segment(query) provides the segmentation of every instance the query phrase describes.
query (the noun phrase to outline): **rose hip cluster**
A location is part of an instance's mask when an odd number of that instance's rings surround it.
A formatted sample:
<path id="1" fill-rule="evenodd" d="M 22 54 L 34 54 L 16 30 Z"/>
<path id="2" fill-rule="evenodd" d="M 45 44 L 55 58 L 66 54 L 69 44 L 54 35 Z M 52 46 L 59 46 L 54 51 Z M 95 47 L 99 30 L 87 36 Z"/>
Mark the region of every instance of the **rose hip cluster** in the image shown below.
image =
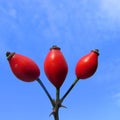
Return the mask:
<path id="1" fill-rule="evenodd" d="M 62 105 L 62 103 L 66 97 L 70 92 L 72 89 L 80 79 L 86 79 L 90 77 L 96 72 L 98 65 L 98 59 L 99 53 L 98 49 L 92 50 L 91 52 L 79 59 L 76 65 L 75 70 L 76 78 L 75 80 L 63 96 L 60 99 L 60 88 L 65 80 L 66 76 L 68 72 L 68 66 L 66 61 L 59 47 L 55 46 L 51 47 L 49 52 L 46 57 L 44 63 L 44 71 L 49 81 L 55 86 L 56 90 L 56 99 L 53 99 L 50 94 L 49 92 L 42 82 L 39 77 L 40 75 L 40 70 L 37 64 L 31 59 L 25 56 L 15 53 L 7 52 L 6 55 L 11 69 L 15 76 L 19 79 L 26 82 L 31 82 L 36 80 L 41 86 L 45 92 L 49 99 L 52 105 L 52 111 L 50 115 L 52 115 L 54 116 L 54 120 L 59 120 L 59 108 L 64 107 L 66 107 Z"/>
<path id="2" fill-rule="evenodd" d="M 53 46 L 50 50 L 45 59 L 44 64 L 44 70 L 46 75 L 48 79 L 56 88 L 60 88 L 64 81 L 68 72 L 68 66 L 66 61 L 59 47 L 55 46 Z M 25 81 L 26 82 L 30 82 L 36 80 L 40 75 L 40 70 L 37 64 L 31 59 L 25 56 L 15 53 L 7 52 L 6 55 L 9 62 L 10 67 L 15 76 L 21 80 Z M 95 72 L 97 68 L 98 64 L 98 59 L 99 53 L 98 49 L 94 49 L 96 50 L 92 50 L 91 52 L 79 59 L 78 63 L 76 64 L 75 73 L 77 78 L 80 79 L 85 79 L 91 77 Z"/>

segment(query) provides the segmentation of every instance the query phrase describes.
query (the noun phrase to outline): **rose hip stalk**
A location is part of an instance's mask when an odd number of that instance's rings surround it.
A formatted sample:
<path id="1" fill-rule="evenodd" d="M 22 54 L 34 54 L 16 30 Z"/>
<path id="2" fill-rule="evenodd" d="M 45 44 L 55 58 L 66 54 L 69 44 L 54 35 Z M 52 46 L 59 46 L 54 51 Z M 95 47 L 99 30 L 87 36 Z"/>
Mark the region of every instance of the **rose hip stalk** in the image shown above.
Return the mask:
<path id="1" fill-rule="evenodd" d="M 64 57 L 61 51 L 60 52 L 60 48 L 56 46 L 52 46 L 54 47 L 50 48 L 50 50 L 45 59 L 44 64 L 44 70 L 46 75 L 48 79 L 56 88 L 56 100 L 54 101 L 53 110 L 51 114 L 53 115 L 55 120 L 59 120 L 59 116 L 58 111 L 59 113 L 59 108 L 62 107 L 60 100 L 60 88 L 62 85 L 66 77 L 68 70 L 68 66 Z"/>
<path id="2" fill-rule="evenodd" d="M 40 70 L 36 63 L 31 59 L 25 56 L 19 54 L 7 52 L 6 55 L 9 62 L 10 67 L 15 76 L 21 80 L 27 82 L 31 82 L 35 80 L 39 81 L 38 82 L 41 86 L 45 92 L 49 99 L 52 105 L 53 106 L 54 106 L 54 102 L 48 91 L 42 82 L 39 77 L 40 73 Z"/>
<path id="3" fill-rule="evenodd" d="M 21 80 L 27 82 L 31 82 L 37 79 L 38 79 L 38 78 L 40 74 L 40 70 L 36 63 L 31 59 L 25 56 L 19 54 L 8 52 L 7 51 L 6 55 L 9 62 L 10 67 L 15 76 Z"/>
<path id="4" fill-rule="evenodd" d="M 63 101 L 70 92 L 72 89 L 76 84 L 79 80 L 80 79 L 85 79 L 90 77 L 96 72 L 98 65 L 98 61 L 99 51 L 100 50 L 96 49 L 94 50 L 93 50 L 88 54 L 79 59 L 79 60 L 76 66 L 75 71 L 77 77 L 75 81 L 73 83 L 68 90 L 61 99 L 61 104 Z"/>

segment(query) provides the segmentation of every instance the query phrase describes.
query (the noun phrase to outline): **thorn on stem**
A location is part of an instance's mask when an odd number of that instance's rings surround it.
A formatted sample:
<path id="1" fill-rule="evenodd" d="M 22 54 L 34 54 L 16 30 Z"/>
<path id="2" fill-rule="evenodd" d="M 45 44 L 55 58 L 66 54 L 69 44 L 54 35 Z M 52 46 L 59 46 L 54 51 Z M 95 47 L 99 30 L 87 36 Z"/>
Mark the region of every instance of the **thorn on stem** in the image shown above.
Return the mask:
<path id="1" fill-rule="evenodd" d="M 56 111 L 54 108 L 53 110 L 50 114 L 49 116 L 53 115 L 57 112 Z"/>
<path id="2" fill-rule="evenodd" d="M 68 108 L 66 106 L 62 105 L 60 105 L 60 107 L 64 108 Z"/>

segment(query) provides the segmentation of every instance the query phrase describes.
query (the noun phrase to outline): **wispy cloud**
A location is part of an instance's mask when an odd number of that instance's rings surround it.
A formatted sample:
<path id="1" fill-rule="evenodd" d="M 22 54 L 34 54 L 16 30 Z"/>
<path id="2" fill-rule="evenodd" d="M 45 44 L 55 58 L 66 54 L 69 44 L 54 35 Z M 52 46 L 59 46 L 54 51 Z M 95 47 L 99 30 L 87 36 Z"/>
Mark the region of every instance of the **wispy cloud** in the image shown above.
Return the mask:
<path id="1" fill-rule="evenodd" d="M 120 92 L 118 94 L 117 92 L 114 96 L 113 94 L 113 98 L 120 98 Z"/>
<path id="2" fill-rule="evenodd" d="M 109 82 L 113 83 L 113 80 L 115 84 L 116 83 L 120 80 L 120 75 L 119 77 L 120 71 L 120 63 L 119 65 L 120 61 L 120 58 L 113 58 L 115 59 L 110 58 L 109 61 L 107 61 L 103 63 L 103 62 L 99 64 L 99 68 L 100 74 L 99 75 L 101 76 L 98 76 L 99 81 L 104 82 L 102 81 Z"/>
<path id="3" fill-rule="evenodd" d="M 110 19 L 114 19 L 118 21 L 119 19 L 120 21 L 120 15 L 119 17 L 120 9 L 120 1 L 118 0 L 101 0 L 101 7 L 102 9 L 105 13 L 107 15 L 110 17 L 112 18 Z"/>
<path id="4" fill-rule="evenodd" d="M 110 57 L 109 61 L 105 61 L 103 64 L 103 62 L 99 64 L 99 67 L 97 77 L 97 81 L 95 82 L 99 82 L 98 83 L 103 85 L 104 83 L 105 88 L 107 91 L 108 97 L 109 95 L 109 99 L 112 103 L 111 104 L 115 105 L 119 107 L 120 107 L 120 83 L 119 85 L 120 77 L 120 59 L 119 57 L 117 58 L 114 57 L 113 59 L 111 58 Z"/>
<path id="5" fill-rule="evenodd" d="M 112 96 L 112 97 L 115 104 L 120 107 L 120 92 L 117 93 Z"/>
<path id="6" fill-rule="evenodd" d="M 0 10 L 2 14 L 7 15 L 10 17 L 16 17 L 17 13 L 16 9 L 12 6 L 11 5 L 10 6 L 8 2 L 7 7 L 1 6 L 0 5 Z"/>
<path id="7" fill-rule="evenodd" d="M 12 8 L 9 10 L 9 15 L 12 17 L 16 17 L 17 13 L 16 9 Z"/>
<path id="8" fill-rule="evenodd" d="M 35 0 L 31 0 L 31 2 L 22 0 L 19 2 L 12 2 L 11 4 L 6 2 L 6 7 L 2 6 L 0 9 L 3 13 L 3 16 L 0 18 L 3 18 L 4 28 L 9 26 L 9 30 L 7 34 L 12 33 L 17 36 L 17 41 L 26 41 L 22 38 L 28 38 L 28 35 L 30 40 L 33 36 L 33 38 L 37 36 L 43 39 L 55 42 L 57 41 L 62 44 L 62 43 L 64 39 L 64 43 L 68 44 L 71 46 L 78 46 L 77 50 L 80 46 L 88 47 L 92 46 L 92 47 L 96 44 L 105 42 L 107 40 L 111 41 L 112 37 L 114 41 L 118 39 L 113 38 L 117 36 L 116 29 L 110 26 L 115 26 L 110 21 L 112 20 L 108 19 L 105 21 L 104 17 L 99 17 L 100 15 L 102 16 L 107 15 L 101 13 L 99 9 L 99 5 L 98 3 L 94 1 L 90 2 L 87 0 L 83 2 L 83 1 L 78 2 L 78 1 L 62 1 L 58 2 L 47 0 L 43 1 Z M 102 0 L 102 9 L 105 9 L 109 3 L 108 0 Z M 107 34 L 109 33 L 107 32 L 112 33 L 111 35 Z M 86 40 L 88 44 L 84 44 L 86 43 Z M 111 27 L 111 31 L 110 32 L 110 27 Z M 112 6 L 111 4 L 111 8 L 112 10 Z M 38 40 L 39 43 L 39 39 L 35 39 Z"/>

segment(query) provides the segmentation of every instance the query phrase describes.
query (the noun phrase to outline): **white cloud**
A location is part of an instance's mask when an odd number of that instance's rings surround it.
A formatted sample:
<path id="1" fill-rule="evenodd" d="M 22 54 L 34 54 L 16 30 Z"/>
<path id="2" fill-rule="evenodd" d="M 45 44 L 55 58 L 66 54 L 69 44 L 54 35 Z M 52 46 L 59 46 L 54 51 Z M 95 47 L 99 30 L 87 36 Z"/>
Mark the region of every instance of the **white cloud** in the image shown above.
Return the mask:
<path id="1" fill-rule="evenodd" d="M 116 106 L 120 107 L 120 81 L 119 83 L 120 79 L 120 66 L 119 62 L 120 64 L 120 60 L 119 56 L 118 58 L 113 57 L 113 60 L 112 58 L 108 59 L 110 61 L 107 61 L 100 63 L 98 71 L 99 72 L 101 73 L 98 73 L 98 80 L 96 80 L 100 83 L 105 85 L 105 89 L 106 89 L 110 96 L 109 97 L 112 102 L 112 104 L 116 105 Z"/>
<path id="2" fill-rule="evenodd" d="M 9 15 L 12 17 L 16 17 L 17 14 L 16 9 L 12 8 L 9 10 Z"/>
<path id="3" fill-rule="evenodd" d="M 1 11 L 3 15 L 9 15 L 11 17 L 16 17 L 17 13 L 16 9 L 12 6 L 11 7 L 8 3 L 8 7 L 4 8 L 6 7 L 0 6 L 0 11 Z"/>
<path id="4" fill-rule="evenodd" d="M 120 98 L 120 92 L 118 94 L 117 92 L 114 96 L 113 94 L 113 98 Z"/>
<path id="5" fill-rule="evenodd" d="M 120 1 L 118 0 L 101 0 L 101 7 L 104 13 L 108 16 L 116 20 L 118 20 L 119 19 L 120 21 L 120 14 L 119 16 L 120 10 Z"/>
<path id="6" fill-rule="evenodd" d="M 120 78 L 119 73 L 120 75 L 120 66 L 119 62 L 120 64 L 120 59 L 118 58 L 112 58 L 114 59 L 111 58 L 107 60 L 110 60 L 108 61 L 107 61 L 103 63 L 103 62 L 99 64 L 99 68 L 97 69 L 100 71 L 97 71 L 101 73 L 99 75 L 101 76 L 98 76 L 98 80 L 102 82 L 105 81 L 103 82 L 112 83 L 114 84 L 119 82 Z"/>
<path id="7" fill-rule="evenodd" d="M 120 92 L 117 93 L 112 96 L 112 97 L 115 104 L 120 107 Z"/>

